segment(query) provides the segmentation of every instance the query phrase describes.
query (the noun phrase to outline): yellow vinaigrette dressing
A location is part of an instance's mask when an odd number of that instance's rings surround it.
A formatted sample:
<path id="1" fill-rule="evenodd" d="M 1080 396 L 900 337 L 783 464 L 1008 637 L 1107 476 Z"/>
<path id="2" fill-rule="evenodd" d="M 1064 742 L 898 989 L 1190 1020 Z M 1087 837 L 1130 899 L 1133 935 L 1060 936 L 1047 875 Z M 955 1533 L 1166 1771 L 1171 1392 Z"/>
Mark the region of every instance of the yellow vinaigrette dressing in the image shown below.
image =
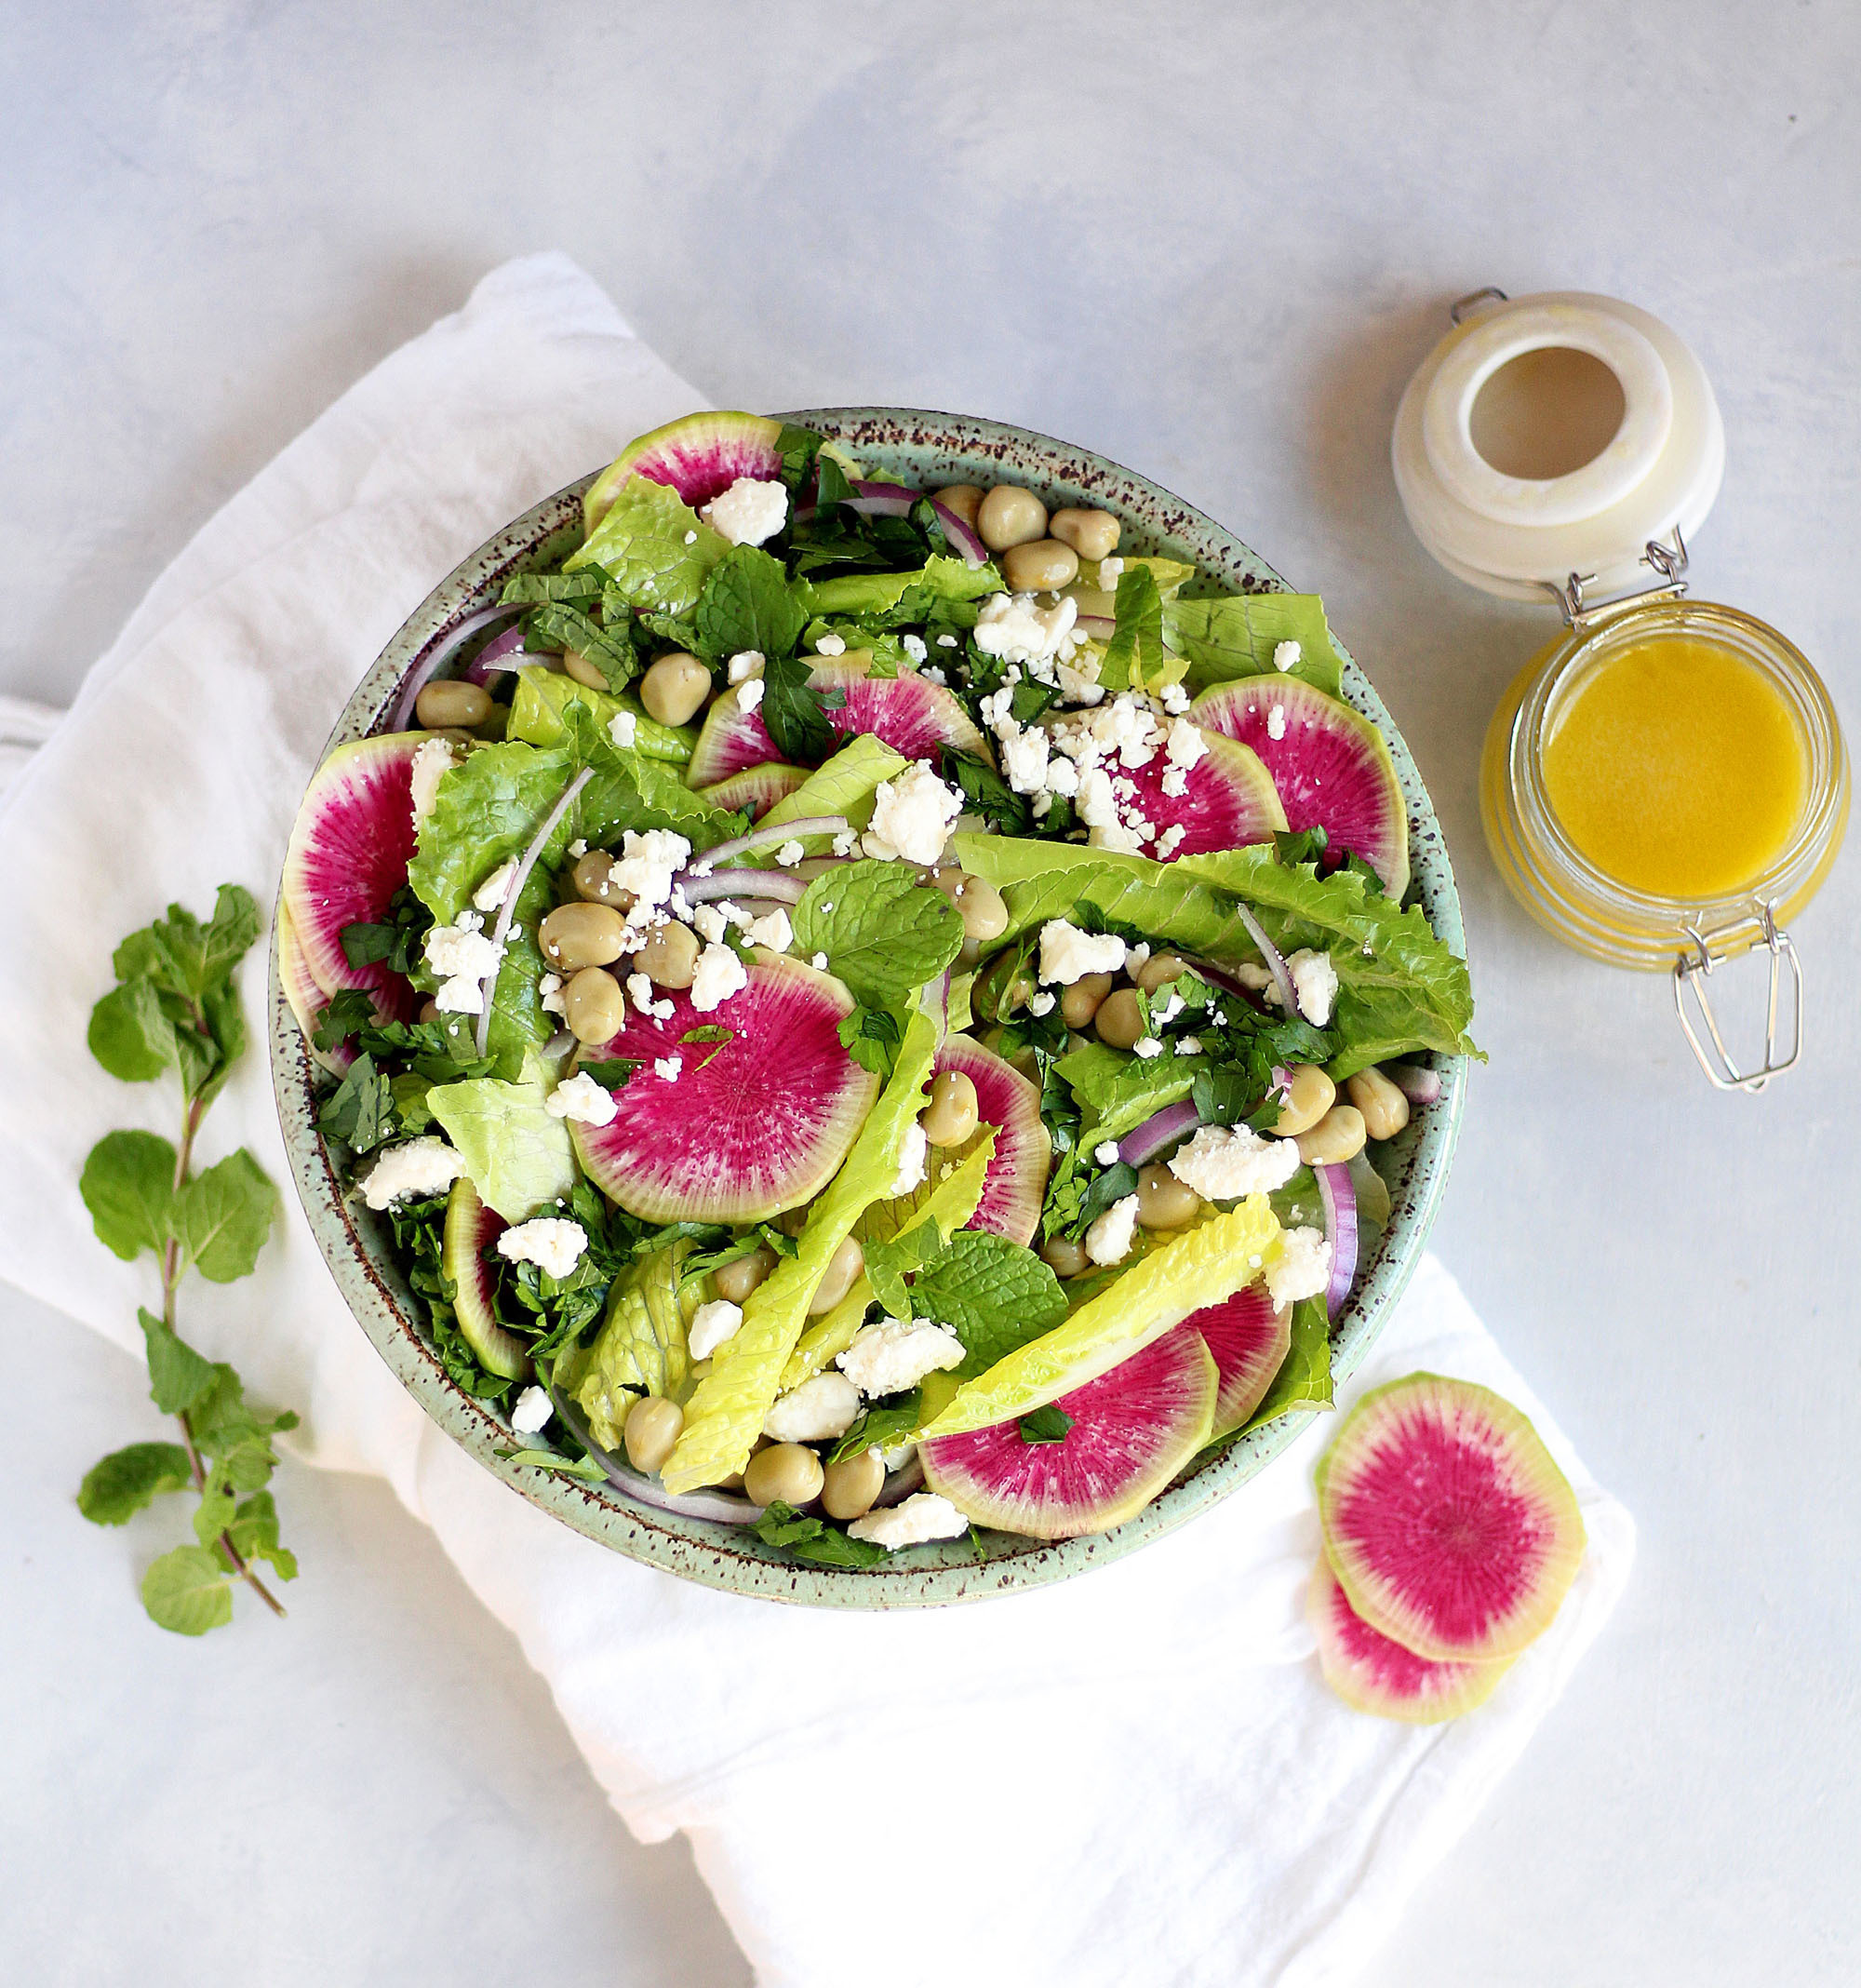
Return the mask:
<path id="1" fill-rule="evenodd" d="M 1663 897 L 1702 899 L 1738 892 L 1765 871 L 1784 850 L 1803 810 L 1809 772 L 1799 723 L 1786 697 L 1767 676 L 1734 653 L 1688 635 L 1654 635 L 1599 659 L 1555 714 L 1542 746 L 1542 774 L 1552 811 L 1577 851 L 1596 867 L 1630 889 Z"/>

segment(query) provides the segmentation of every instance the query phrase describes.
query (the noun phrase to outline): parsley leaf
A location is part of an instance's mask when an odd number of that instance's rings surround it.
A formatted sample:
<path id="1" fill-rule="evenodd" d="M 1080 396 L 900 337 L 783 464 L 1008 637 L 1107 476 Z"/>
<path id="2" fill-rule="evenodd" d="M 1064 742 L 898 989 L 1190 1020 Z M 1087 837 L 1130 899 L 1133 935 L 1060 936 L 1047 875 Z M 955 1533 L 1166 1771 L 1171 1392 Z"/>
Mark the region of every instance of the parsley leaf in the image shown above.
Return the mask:
<path id="1" fill-rule="evenodd" d="M 810 765 L 828 758 L 837 741 L 826 713 L 845 706 L 845 691 L 837 687 L 823 692 L 812 687 L 810 666 L 805 660 L 791 656 L 768 656 L 763 675 L 764 694 L 758 712 L 779 753 L 790 763 Z"/>
<path id="2" fill-rule="evenodd" d="M 1024 1443 L 1030 1444 L 1049 1444 L 1063 1442 L 1074 1423 L 1074 1418 L 1054 1404 L 1048 1404 L 1036 1409 L 1019 1418 L 1018 1427 Z"/>
<path id="3" fill-rule="evenodd" d="M 884 1549 L 873 1542 L 856 1540 L 820 1519 L 804 1515 L 787 1504 L 778 1501 L 771 1503 L 752 1529 L 764 1543 L 785 1548 L 797 1557 L 823 1565 L 852 1567 L 873 1565 L 886 1557 Z"/>

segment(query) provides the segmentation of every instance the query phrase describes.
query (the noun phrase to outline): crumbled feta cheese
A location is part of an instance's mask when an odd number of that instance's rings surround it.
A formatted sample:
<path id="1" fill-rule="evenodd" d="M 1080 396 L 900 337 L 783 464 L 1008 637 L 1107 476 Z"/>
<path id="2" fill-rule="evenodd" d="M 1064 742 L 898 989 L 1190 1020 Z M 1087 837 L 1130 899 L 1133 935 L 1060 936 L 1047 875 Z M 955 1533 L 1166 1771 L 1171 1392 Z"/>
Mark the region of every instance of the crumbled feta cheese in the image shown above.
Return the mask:
<path id="1" fill-rule="evenodd" d="M 786 908 L 779 906 L 767 914 L 751 921 L 747 928 L 746 936 L 751 944 L 779 953 L 787 953 L 793 941 L 792 924 Z"/>
<path id="2" fill-rule="evenodd" d="M 1188 769 L 1199 762 L 1209 750 L 1207 739 L 1201 729 L 1185 717 L 1177 717 L 1172 719 L 1167 735 L 1166 747 L 1167 758 L 1172 766 Z"/>
<path id="3" fill-rule="evenodd" d="M 839 656 L 845 652 L 847 645 L 843 637 L 830 631 L 818 638 L 815 652 L 827 656 Z"/>
<path id="4" fill-rule="evenodd" d="M 1287 725 L 1287 716 L 1283 706 L 1275 704 L 1268 711 L 1266 728 L 1269 738 L 1275 741 L 1282 740 L 1286 736 Z"/>
<path id="5" fill-rule="evenodd" d="M 1126 945 L 1117 934 L 1090 934 L 1064 920 L 1051 920 L 1042 925 L 1039 940 L 1039 979 L 1042 983 L 1070 986 L 1087 974 L 1117 972 L 1126 961 Z"/>
<path id="6" fill-rule="evenodd" d="M 1191 1056 L 1200 1054 L 1202 1048 L 1200 1038 L 1191 1035 L 1179 1038 L 1174 1045 L 1174 1054 L 1179 1056 Z"/>
<path id="7" fill-rule="evenodd" d="M 473 904 L 480 912 L 490 913 L 500 908 L 516 870 L 517 859 L 513 857 L 501 864 L 482 881 L 474 893 Z"/>
<path id="8" fill-rule="evenodd" d="M 440 780 L 457 762 L 452 741 L 435 737 L 423 741 L 416 749 L 410 764 L 410 785 L 413 817 L 416 823 L 422 821 L 432 810 Z"/>
<path id="9" fill-rule="evenodd" d="M 1158 1039 L 1146 1035 L 1139 1039 L 1133 1045 L 1134 1053 L 1141 1059 L 1154 1059 L 1162 1054 L 1162 1043 Z"/>
<path id="10" fill-rule="evenodd" d="M 1091 706 L 1100 704 L 1105 695 L 1105 689 L 1095 678 L 1067 666 L 1064 661 L 1058 667 L 1058 678 L 1064 700 L 1070 705 Z"/>
<path id="11" fill-rule="evenodd" d="M 1324 1293 L 1330 1281 L 1332 1250 L 1322 1231 L 1306 1226 L 1282 1231 L 1280 1253 L 1266 1269 L 1267 1291 L 1277 1307 Z"/>
<path id="12" fill-rule="evenodd" d="M 676 1082 L 682 1071 L 682 1057 L 675 1054 L 654 1060 L 652 1067 L 654 1074 L 666 1082 Z"/>
<path id="13" fill-rule="evenodd" d="M 1104 591 L 1115 593 L 1119 580 L 1126 568 L 1126 560 L 1118 557 L 1107 557 L 1098 563 L 1098 584 Z"/>
<path id="14" fill-rule="evenodd" d="M 613 1094 L 584 1071 L 580 1071 L 556 1085 L 545 1101 L 545 1109 L 553 1117 L 604 1127 L 615 1118 L 617 1107 Z"/>
<path id="15" fill-rule="evenodd" d="M 1204 1126 L 1168 1162 L 1171 1174 L 1209 1201 L 1231 1201 L 1258 1192 L 1270 1192 L 1284 1185 L 1302 1163 L 1294 1140 L 1265 1137 L 1242 1123 L 1229 1127 Z"/>
<path id="16" fill-rule="evenodd" d="M 608 725 L 609 737 L 615 746 L 623 749 L 630 749 L 635 746 L 637 733 L 637 719 L 632 711 L 623 710 L 614 714 Z"/>
<path id="17" fill-rule="evenodd" d="M 806 852 L 804 842 L 791 838 L 782 843 L 776 852 L 776 860 L 779 866 L 791 868 L 804 859 Z"/>
<path id="18" fill-rule="evenodd" d="M 899 1393 L 916 1386 L 930 1372 L 954 1368 L 961 1363 L 966 1354 L 962 1343 L 949 1328 L 939 1323 L 885 1318 L 862 1329 L 835 1363 L 865 1396 L 876 1398 Z"/>
<path id="19" fill-rule="evenodd" d="M 747 680 L 738 688 L 737 694 L 740 712 L 749 713 L 756 710 L 762 702 L 765 687 L 763 678 L 754 678 Z"/>
<path id="20" fill-rule="evenodd" d="M 1049 759 L 1043 777 L 1043 786 L 1048 795 L 1067 798 L 1077 795 L 1079 784 L 1078 769 L 1074 761 L 1063 756 L 1054 756 Z"/>
<path id="21" fill-rule="evenodd" d="M 589 846 L 585 839 L 578 838 L 569 845 L 566 853 L 570 859 L 578 859 L 586 853 Z"/>
<path id="22" fill-rule="evenodd" d="M 1043 786 L 1050 756 L 1050 744 L 1047 732 L 1037 726 L 1017 730 L 1011 722 L 998 730 L 1002 769 L 1014 791 L 1024 795 L 1038 792 Z"/>
<path id="23" fill-rule="evenodd" d="M 435 998 L 439 1012 L 473 1014 L 483 1012 L 486 979 L 497 974 L 503 949 L 483 933 L 483 916 L 475 910 L 461 911 L 454 924 L 435 927 L 424 936 L 423 950 L 426 963 L 443 982 Z"/>
<path id="24" fill-rule="evenodd" d="M 691 845 L 687 839 L 671 831 L 655 829 L 640 833 L 629 829 L 623 834 L 622 856 L 609 866 L 609 880 L 611 890 L 630 892 L 635 901 L 627 921 L 640 927 L 652 920 L 652 914 L 672 898 L 674 878 L 691 857 Z"/>
<path id="25" fill-rule="evenodd" d="M 1258 993 L 1264 993 L 1275 987 L 1275 977 L 1268 968 L 1250 962 L 1241 962 L 1231 969 L 1234 976 L 1249 990 Z"/>
<path id="26" fill-rule="evenodd" d="M 902 639 L 902 645 L 906 654 L 915 664 L 923 665 L 928 657 L 928 648 L 921 638 L 914 634 L 905 634 Z"/>
<path id="27" fill-rule="evenodd" d="M 1187 830 L 1185 825 L 1178 824 L 1166 830 L 1157 841 L 1157 853 L 1158 860 L 1167 862 L 1172 858 L 1176 850 L 1185 838 Z"/>
<path id="28" fill-rule="evenodd" d="M 647 1011 L 653 1019 L 663 1021 L 670 1020 L 675 1013 L 675 1005 L 670 998 L 654 1001 Z"/>
<path id="29" fill-rule="evenodd" d="M 859 839 L 856 831 L 843 831 L 834 837 L 832 844 L 833 853 L 837 855 L 843 857 L 852 854 Z"/>
<path id="30" fill-rule="evenodd" d="M 736 686 L 761 677 L 766 665 L 766 658 L 762 651 L 752 650 L 735 653 L 729 660 L 727 666 L 727 678 L 730 685 Z"/>
<path id="31" fill-rule="evenodd" d="M 1051 658 L 1070 631 L 1078 613 L 1076 600 L 1064 597 L 1049 609 L 1036 609 L 1033 595 L 1002 593 L 989 597 L 980 609 L 972 638 L 979 651 L 1011 663 L 1029 663 Z"/>
<path id="32" fill-rule="evenodd" d="M 368 1206 L 379 1212 L 404 1199 L 427 1197 L 446 1191 L 466 1169 L 462 1157 L 438 1136 L 422 1136 L 382 1151 L 361 1187 Z"/>
<path id="33" fill-rule="evenodd" d="M 872 1511 L 848 1525 L 849 1537 L 880 1545 L 890 1551 L 930 1541 L 959 1538 L 969 1531 L 970 1521 L 946 1498 L 936 1493 L 920 1492 L 911 1495 L 896 1506 Z"/>
<path id="34" fill-rule="evenodd" d="M 1052 1011 L 1056 1004 L 1056 998 L 1051 991 L 1041 990 L 1034 994 L 1028 1001 L 1029 1011 L 1038 1018 L 1043 1018 Z"/>
<path id="35" fill-rule="evenodd" d="M 1288 956 L 1286 963 L 1301 1014 L 1315 1027 L 1324 1027 L 1331 1018 L 1339 986 L 1338 971 L 1328 954 L 1302 948 Z"/>
<path id="36" fill-rule="evenodd" d="M 921 1123 L 915 1122 L 905 1128 L 901 1148 L 897 1174 L 890 1191 L 894 1198 L 912 1192 L 926 1180 L 929 1144 L 928 1137 Z"/>
<path id="37" fill-rule="evenodd" d="M 625 984 L 626 991 L 638 1010 L 649 1013 L 654 998 L 654 985 L 644 972 L 636 972 L 627 976 Z"/>
<path id="38" fill-rule="evenodd" d="M 684 533 L 683 543 L 690 545 L 697 543 L 697 533 L 695 530 L 689 530 Z"/>
<path id="39" fill-rule="evenodd" d="M 564 983 L 561 975 L 554 973 L 546 973 L 540 979 L 538 985 L 539 1005 L 543 1012 L 566 1017 L 566 1005 L 562 991 Z"/>
<path id="40" fill-rule="evenodd" d="M 1106 1140 L 1100 1143 L 1094 1149 L 1094 1160 L 1102 1166 L 1110 1166 L 1118 1162 L 1119 1155 L 1118 1142 Z"/>
<path id="41" fill-rule="evenodd" d="M 860 1412 L 860 1391 L 855 1384 L 838 1372 L 825 1372 L 815 1376 L 776 1401 L 768 1411 L 762 1433 L 778 1442 L 809 1442 L 835 1439 L 845 1433 Z"/>
<path id="42" fill-rule="evenodd" d="M 747 985 L 747 973 L 738 953 L 728 945 L 714 943 L 706 946 L 701 953 L 695 966 L 690 990 L 690 1002 L 695 1011 L 702 1014 L 713 1012 Z"/>
<path id="43" fill-rule="evenodd" d="M 938 646 L 948 648 L 957 647 L 957 638 L 953 634 L 945 633 L 941 635 L 936 638 Z"/>
<path id="44" fill-rule="evenodd" d="M 1120 826 L 1109 776 L 1102 768 L 1091 767 L 1079 773 L 1076 805 L 1079 819 L 1094 829 Z"/>
<path id="45" fill-rule="evenodd" d="M 893 779 L 880 784 L 876 791 L 870 825 L 862 841 L 866 855 L 883 860 L 902 860 L 926 866 L 938 863 L 951 827 L 962 811 L 961 795 L 937 777 L 927 763 L 918 760 Z"/>
<path id="46" fill-rule="evenodd" d="M 743 1323 L 743 1310 L 738 1304 L 724 1299 L 716 1299 L 702 1303 L 693 1316 L 688 1334 L 689 1353 L 694 1362 L 710 1358 L 724 1343 L 733 1337 Z"/>
<path id="47" fill-rule="evenodd" d="M 788 502 L 786 488 L 778 480 L 764 480 L 740 477 L 724 491 L 701 509 L 700 515 L 721 536 L 733 544 L 760 544 L 780 531 L 787 518 Z"/>
<path id="48" fill-rule="evenodd" d="M 536 1435 L 545 1427 L 554 1412 L 554 1406 L 547 1392 L 541 1386 L 529 1385 L 518 1396 L 511 1412 L 511 1426 L 514 1432 L 524 1435 Z"/>
<path id="49" fill-rule="evenodd" d="M 1275 647 L 1273 660 L 1275 668 L 1282 672 L 1292 670 L 1302 659 L 1302 645 L 1298 640 L 1292 639 L 1279 642 Z"/>
<path id="50" fill-rule="evenodd" d="M 693 907 L 690 923 L 705 942 L 714 944 L 722 942 L 729 928 L 729 922 L 722 908 L 715 904 L 703 903 Z"/>
<path id="51" fill-rule="evenodd" d="M 1187 772 L 1181 768 L 1170 768 L 1161 777 L 1161 791 L 1165 797 L 1172 799 L 1184 798 L 1187 791 Z"/>
<path id="52" fill-rule="evenodd" d="M 497 1239 L 498 1253 L 511 1262 L 532 1262 L 547 1274 L 559 1279 L 569 1276 L 587 1246 L 587 1233 L 579 1222 L 556 1217 L 535 1217 L 502 1231 Z"/>
<path id="53" fill-rule="evenodd" d="M 1167 715 L 1179 716 L 1187 712 L 1192 703 L 1189 694 L 1181 682 L 1164 685 L 1159 694 L 1161 703 Z"/>
<path id="54" fill-rule="evenodd" d="M 1138 1196 L 1131 1194 L 1122 1198 L 1096 1217 L 1086 1231 L 1085 1247 L 1090 1260 L 1103 1266 L 1117 1264 L 1128 1255 L 1132 1245 L 1139 1206 Z"/>

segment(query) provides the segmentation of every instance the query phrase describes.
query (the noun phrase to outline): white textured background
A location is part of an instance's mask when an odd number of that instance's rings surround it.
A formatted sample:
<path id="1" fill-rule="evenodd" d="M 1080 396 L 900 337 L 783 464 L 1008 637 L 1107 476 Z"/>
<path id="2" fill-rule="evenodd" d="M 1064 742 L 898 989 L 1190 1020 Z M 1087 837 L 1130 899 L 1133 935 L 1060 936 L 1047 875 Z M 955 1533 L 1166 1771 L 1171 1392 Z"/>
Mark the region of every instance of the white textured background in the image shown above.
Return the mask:
<path id="1" fill-rule="evenodd" d="M 1479 1074 L 1438 1246 L 1588 1460 L 1641 1521 L 1636 1582 L 1559 1713 L 1396 1936 L 1380 1984 L 1850 1983 L 1861 1975 L 1857 1278 L 1858 859 L 1850 856 L 1798 930 L 1811 974 L 1807 1067 L 1758 1101 L 1709 1095 L 1677 1037 L 1663 980 L 1628 978 L 1557 950 L 1505 898 L 1479 842 L 1474 767 L 1487 711 L 1551 622 L 1449 582 L 1408 536 L 1386 464 L 1395 399 L 1457 294 L 1481 284 L 1611 290 L 1665 316 L 1701 352 L 1727 418 L 1726 490 L 1696 547 L 1695 589 L 1773 619 L 1819 663 L 1855 723 L 1861 462 L 1861 9 L 1836 4 L 975 5 L 328 4 L 12 0 L 0 44 L 0 689 L 62 702 L 154 574 L 213 509 L 337 393 L 509 254 L 560 245 L 607 285 L 640 330 L 713 401 L 756 408 L 883 400 L 987 413 L 1061 435 L 1131 463 L 1234 526 L 1297 584 L 1319 588 L 1415 747 L 1460 867 L 1488 1068 Z M 538 1684 L 383 1485 L 286 1471 L 279 1499 L 305 1568 L 286 1627 L 254 1615 L 196 1646 L 146 1627 L 132 1588 L 162 1522 L 93 1533 L 70 1500 L 89 1461 L 158 1422 L 121 1356 L 0 1297 L 0 1356 L 14 1382 L 0 1593 L 0 1953 L 22 1983 L 435 1982 L 502 1978 L 731 1987 L 747 1979 L 682 1849 L 640 1850 L 601 1805 Z"/>

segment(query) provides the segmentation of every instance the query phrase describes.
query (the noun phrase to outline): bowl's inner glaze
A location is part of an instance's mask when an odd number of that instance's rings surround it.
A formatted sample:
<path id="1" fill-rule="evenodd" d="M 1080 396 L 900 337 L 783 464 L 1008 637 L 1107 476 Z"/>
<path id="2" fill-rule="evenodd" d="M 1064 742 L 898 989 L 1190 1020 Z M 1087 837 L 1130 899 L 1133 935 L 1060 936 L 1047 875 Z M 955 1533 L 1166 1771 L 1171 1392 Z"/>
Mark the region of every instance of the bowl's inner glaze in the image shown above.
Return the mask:
<path id="1" fill-rule="evenodd" d="M 494 1412 L 466 1394 L 446 1374 L 418 1322 L 424 1313 L 395 1263 L 385 1219 L 345 1199 L 315 1130 L 311 1063 L 279 986 L 274 948 L 272 974 L 272 1057 L 286 1142 L 310 1225 L 346 1299 L 379 1352 L 444 1431 L 532 1503 L 618 1551 L 717 1588 L 814 1605 L 864 1607 L 936 1605 L 1000 1594 L 1065 1578 L 1131 1551 L 1202 1512 L 1279 1456 L 1312 1420 L 1312 1410 L 1293 1412 L 1254 1430 L 1182 1478 L 1136 1518 L 1105 1535 L 1057 1543 L 987 1534 L 983 1563 L 966 1539 L 913 1549 L 873 1569 L 845 1570 L 797 1565 L 740 1528 L 659 1511 L 613 1490 L 504 1461 L 496 1453 L 524 1446 Z M 900 409 L 810 410 L 790 417 L 846 443 L 876 475 L 921 488 L 958 481 L 1009 480 L 1031 489 L 1050 505 L 1100 505 L 1123 520 L 1120 549 L 1190 560 L 1214 591 L 1268 591 L 1286 584 L 1239 540 L 1165 490 L 1105 460 L 1046 437 L 981 420 Z M 1464 1096 L 1464 1064 L 1442 1059 L 1443 1094 L 1375 1157 L 1392 1192 L 1391 1222 L 1332 1331 L 1333 1371 L 1341 1378 L 1360 1362 L 1413 1270 L 1434 1216 L 1456 1140 Z M 330 747 L 386 728 L 401 683 L 425 650 L 471 611 L 492 601 L 511 572 L 554 564 L 579 544 L 582 478 L 505 528 L 442 583 L 405 625 L 353 695 L 330 738 Z M 1344 692 L 1387 737 L 1408 808 L 1412 868 L 1423 907 L 1437 934 L 1457 951 L 1465 949 L 1459 902 L 1438 823 L 1410 753 L 1367 679 L 1346 656 Z"/>

